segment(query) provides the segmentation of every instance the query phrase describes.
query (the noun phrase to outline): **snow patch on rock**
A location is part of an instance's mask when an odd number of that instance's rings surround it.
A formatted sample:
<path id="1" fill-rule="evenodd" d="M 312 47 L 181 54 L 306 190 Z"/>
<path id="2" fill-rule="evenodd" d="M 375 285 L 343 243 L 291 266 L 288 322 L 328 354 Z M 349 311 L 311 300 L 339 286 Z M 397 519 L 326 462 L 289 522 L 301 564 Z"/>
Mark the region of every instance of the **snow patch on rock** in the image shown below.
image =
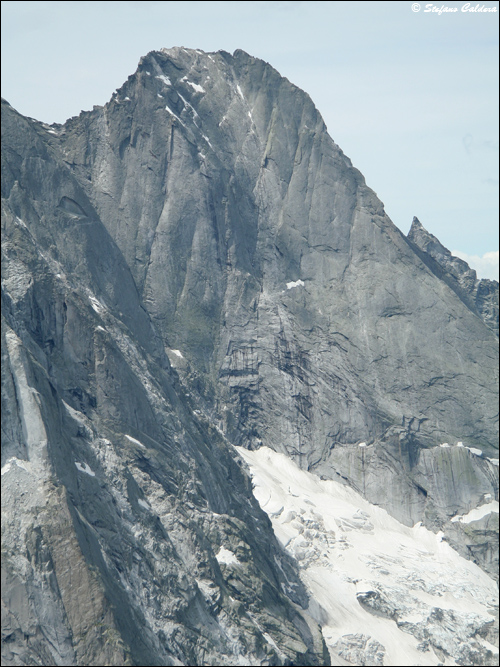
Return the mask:
<path id="1" fill-rule="evenodd" d="M 291 281 L 286 283 L 286 286 L 288 290 L 301 286 L 303 286 L 306 284 L 300 279 L 296 281 Z"/>
<path id="2" fill-rule="evenodd" d="M 240 565 L 239 561 L 234 553 L 226 548 L 221 546 L 219 551 L 216 556 L 216 558 L 219 564 L 234 565 Z"/>
<path id="3" fill-rule="evenodd" d="M 143 448 L 146 448 L 145 445 L 138 440 L 127 434 L 125 434 L 125 438 L 127 438 L 130 442 Z"/>
<path id="4" fill-rule="evenodd" d="M 94 295 L 90 294 L 88 296 L 89 300 L 94 311 L 100 314 L 104 311 L 105 307 L 104 306 Z"/>
<path id="5" fill-rule="evenodd" d="M 183 122 L 167 105 L 165 108 L 165 110 L 177 120 L 181 125 L 185 127 L 185 125 Z"/>
<path id="6" fill-rule="evenodd" d="M 156 78 L 161 80 L 165 85 L 170 86 L 171 86 L 171 82 L 168 76 L 161 74 L 163 75 L 160 75 L 156 76 Z"/>
<path id="7" fill-rule="evenodd" d="M 29 473 L 27 465 L 29 465 L 29 462 L 20 459 L 16 457 L 12 457 L 8 459 L 8 460 L 1 469 L 1 474 L 2 476 L 7 473 L 12 469 L 12 466 L 15 466 Z"/>
<path id="8" fill-rule="evenodd" d="M 88 464 L 84 463 L 82 464 L 78 462 L 75 462 L 75 465 L 79 471 L 83 472 L 92 477 L 95 477 L 95 473 L 92 470 Z"/>
<path id="9" fill-rule="evenodd" d="M 200 93 L 204 93 L 206 92 L 204 88 L 200 85 L 186 80 L 185 83 L 194 89 L 195 92 Z"/>
<path id="10" fill-rule="evenodd" d="M 450 519 L 452 522 L 456 522 L 469 523 L 478 520 L 491 513 L 499 513 L 499 502 L 495 500 L 485 504 L 471 510 L 467 514 L 461 515 L 456 515 Z"/>
<path id="11" fill-rule="evenodd" d="M 204 139 L 210 147 L 211 148 L 213 149 L 213 147 L 209 139 L 206 135 L 202 134 L 202 135 Z"/>

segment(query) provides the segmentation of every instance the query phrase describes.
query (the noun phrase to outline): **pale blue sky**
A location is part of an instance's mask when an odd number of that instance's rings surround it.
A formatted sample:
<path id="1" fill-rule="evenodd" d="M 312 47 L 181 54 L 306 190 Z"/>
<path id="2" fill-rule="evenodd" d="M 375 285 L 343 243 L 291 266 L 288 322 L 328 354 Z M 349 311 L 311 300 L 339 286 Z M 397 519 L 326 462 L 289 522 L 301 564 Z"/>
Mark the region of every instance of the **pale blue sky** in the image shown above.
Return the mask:
<path id="1" fill-rule="evenodd" d="M 459 8 L 456 13 L 424 12 L 429 3 L 421 3 L 420 12 L 412 11 L 413 2 L 2 2 L 2 95 L 20 112 L 46 122 L 60 122 L 96 104 L 103 104 L 136 68 L 140 57 L 151 50 L 178 45 L 212 51 L 242 49 L 271 63 L 282 74 L 309 93 L 324 118 L 330 133 L 377 193 L 395 224 L 406 234 L 414 215 L 451 250 L 479 256 L 498 250 L 498 2 L 479 3 L 497 12 L 462 12 L 463 2 L 436 3 L 435 7 Z"/>

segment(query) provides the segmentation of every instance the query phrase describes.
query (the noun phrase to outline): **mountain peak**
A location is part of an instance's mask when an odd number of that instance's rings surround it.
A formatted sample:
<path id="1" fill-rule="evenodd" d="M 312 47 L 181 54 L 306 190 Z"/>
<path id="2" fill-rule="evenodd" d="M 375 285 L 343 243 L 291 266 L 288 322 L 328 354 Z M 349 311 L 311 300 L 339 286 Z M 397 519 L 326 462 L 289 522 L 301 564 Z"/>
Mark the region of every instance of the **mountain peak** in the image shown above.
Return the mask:
<path id="1" fill-rule="evenodd" d="M 452 256 L 449 250 L 443 246 L 439 240 L 425 228 L 417 217 L 413 217 L 412 224 L 407 238 L 423 249 L 431 247 L 434 254 L 441 254 L 447 256 Z"/>
<path id="2" fill-rule="evenodd" d="M 482 319 L 488 327 L 498 335 L 499 330 L 498 283 L 487 279 L 478 280 L 476 272 L 463 260 L 455 256 L 432 234 L 425 229 L 418 219 L 414 217 L 407 237 L 418 249 L 424 253 L 424 260 L 433 260 L 429 266 L 441 278 L 449 285 L 468 307 Z"/>
<path id="3" fill-rule="evenodd" d="M 311 98 L 262 61 L 240 51 L 210 53 L 177 47 L 150 52 L 106 105 L 52 127 L 5 109 L 2 162 L 2 337 L 2 478 L 5 664 L 252 664 L 324 665 L 348 658 L 361 663 L 384 659 L 386 638 L 411 633 L 411 660 L 436 647 L 421 660 L 496 663 L 494 654 L 477 637 L 495 641 L 493 622 L 482 610 L 459 617 L 441 608 L 440 594 L 457 590 L 451 577 L 444 588 L 434 572 L 424 584 L 406 564 L 442 552 L 442 536 L 458 551 L 448 562 L 476 561 L 491 577 L 499 572 L 494 516 L 498 466 L 497 341 L 488 321 L 494 316 L 494 293 L 415 220 L 407 238 L 394 226 L 379 199 L 330 136 Z M 385 509 L 402 539 L 385 553 L 376 553 L 387 539 Z M 268 491 L 253 486 L 241 447 L 259 455 L 246 458 L 266 480 Z M 427 538 L 431 552 L 404 550 L 409 530 Z M 334 602 L 345 588 L 362 613 L 344 614 Z M 353 564 L 344 578 L 331 579 L 330 564 L 347 559 Z M 310 587 L 300 570 L 322 566 L 321 585 Z M 294 492 L 298 465 L 315 502 Z M 497 590 L 483 572 L 481 590 Z M 387 561 L 394 586 L 383 586 Z M 428 615 L 424 628 L 414 621 L 416 612 Z M 425 590 L 427 603 L 410 594 L 409 590 Z M 342 500 L 342 514 L 327 515 Z"/>

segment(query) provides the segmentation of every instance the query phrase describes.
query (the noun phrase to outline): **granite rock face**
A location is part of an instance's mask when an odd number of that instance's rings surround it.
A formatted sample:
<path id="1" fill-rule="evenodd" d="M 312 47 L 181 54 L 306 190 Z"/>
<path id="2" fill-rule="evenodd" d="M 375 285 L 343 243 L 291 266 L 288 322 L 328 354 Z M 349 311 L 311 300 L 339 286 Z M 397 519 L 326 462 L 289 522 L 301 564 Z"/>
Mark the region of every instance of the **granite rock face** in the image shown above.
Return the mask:
<path id="1" fill-rule="evenodd" d="M 317 623 L 307 616 L 307 596 L 293 563 L 283 556 L 269 522 L 253 498 L 250 481 L 231 445 L 258 448 L 263 443 L 327 478 L 343 479 L 408 524 L 421 520 L 438 531 L 453 515 L 471 510 L 487 494 L 498 496 L 497 469 L 496 337 L 491 329 L 494 317 L 493 287 L 479 284 L 468 268 L 453 274 L 414 230 L 407 239 L 386 216 L 383 205 L 332 139 L 310 98 L 267 64 L 243 52 L 210 54 L 178 48 L 149 53 L 107 104 L 53 127 L 18 115 L 8 104 L 3 104 L 2 219 L 3 230 L 2 413 L 6 593 L 5 664 L 211 664 L 326 664 L 328 657 Z M 445 453 L 438 445 L 459 440 L 484 453 Z M 493 557 L 487 547 L 472 554 L 486 568 Z"/>
<path id="2" fill-rule="evenodd" d="M 233 443 L 253 448 L 263 443 L 298 460 L 301 466 L 329 477 L 340 475 L 357 484 L 358 472 L 344 469 L 345 449 L 366 441 L 376 453 L 369 471 L 362 467 L 360 488 L 375 488 L 374 498 L 408 524 L 425 518 L 434 498 L 415 479 L 422 451 L 445 442 L 464 441 L 494 458 L 497 450 L 497 342 L 476 303 L 431 257 L 428 243 L 424 254 L 416 244 L 416 232 L 405 238 L 385 214 L 382 204 L 329 135 L 310 99 L 266 64 L 242 52 L 209 54 L 181 49 L 150 53 L 106 107 L 70 120 L 53 138 L 125 257 L 144 304 L 166 347 L 180 351 L 184 359 L 171 357 L 184 384 Z M 471 509 L 469 497 L 497 491 L 495 468 L 487 482 L 461 489 L 465 500 L 447 502 L 455 513 Z"/>
<path id="3" fill-rule="evenodd" d="M 497 337 L 499 332 L 499 289 L 498 282 L 486 279 L 478 279 L 475 270 L 471 269 L 465 261 L 452 255 L 450 251 L 441 244 L 438 239 L 423 227 L 418 218 L 414 218 L 407 238 L 421 251 L 427 256 L 422 258 L 428 261 L 428 266 L 438 274 L 457 294 L 472 311 L 480 315 L 487 326 L 497 333 Z"/>
<path id="4" fill-rule="evenodd" d="M 402 428 L 425 447 L 456 438 L 492 453 L 496 447 L 495 371 L 496 341 L 484 323 L 425 263 L 386 215 L 380 202 L 329 135 L 310 99 L 267 65 L 237 50 L 233 56 L 175 49 L 145 56 L 136 72 L 105 107 L 71 120 L 52 138 L 124 256 L 144 304 L 166 346 L 180 350 L 189 363 L 181 374 L 207 398 L 229 439 L 254 448 L 263 440 L 311 467 L 328 460 L 335 445 L 382 438 L 390 427 Z"/>
<path id="5" fill-rule="evenodd" d="M 253 497 L 250 481 L 227 439 L 196 408 L 197 402 L 183 391 L 139 295 L 128 266 L 92 204 L 58 153 L 46 140 L 46 129 L 4 105 L 3 219 L 2 366 L 2 633 L 2 665 L 328 664 L 328 656 L 319 627 L 307 614 L 308 597 L 293 564 L 281 551 L 268 520 Z"/>

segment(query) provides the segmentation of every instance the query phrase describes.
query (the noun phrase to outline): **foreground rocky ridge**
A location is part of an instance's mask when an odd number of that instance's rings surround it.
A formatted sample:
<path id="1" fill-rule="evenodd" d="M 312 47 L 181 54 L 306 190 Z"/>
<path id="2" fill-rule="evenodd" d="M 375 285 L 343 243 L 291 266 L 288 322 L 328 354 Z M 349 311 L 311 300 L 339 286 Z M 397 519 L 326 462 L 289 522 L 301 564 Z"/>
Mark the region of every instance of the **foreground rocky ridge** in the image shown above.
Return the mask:
<path id="1" fill-rule="evenodd" d="M 134 282 L 120 252 L 69 170 L 43 139 L 39 125 L 6 107 L 4 111 L 3 213 L 2 402 L 2 594 L 3 608 L 2 665 L 241 664 L 327 664 L 328 656 L 319 627 L 307 613 L 308 597 L 293 565 L 278 546 L 270 524 L 253 497 L 248 476 L 240 470 L 241 462 L 223 436 L 194 409 L 192 399 L 183 392 L 138 296 Z M 225 553 L 233 554 L 238 566 L 224 558 Z"/>
<path id="2" fill-rule="evenodd" d="M 329 659 L 317 622 L 308 615 L 308 597 L 293 561 L 284 555 L 252 494 L 249 478 L 230 444 L 256 449 L 263 443 L 294 458 L 304 468 L 347 483 L 409 525 L 421 520 L 435 531 L 443 529 L 453 543 L 490 573 L 496 572 L 495 526 L 484 518 L 476 525 L 450 520 L 498 496 L 496 449 L 496 341 L 489 318 L 436 269 L 437 260 L 394 227 L 374 194 L 331 138 L 311 100 L 268 65 L 238 50 L 234 55 L 174 49 L 150 53 L 106 106 L 50 128 L 4 107 L 3 212 L 3 467 L 6 589 L 5 664 L 219 664 L 327 664 Z"/>

